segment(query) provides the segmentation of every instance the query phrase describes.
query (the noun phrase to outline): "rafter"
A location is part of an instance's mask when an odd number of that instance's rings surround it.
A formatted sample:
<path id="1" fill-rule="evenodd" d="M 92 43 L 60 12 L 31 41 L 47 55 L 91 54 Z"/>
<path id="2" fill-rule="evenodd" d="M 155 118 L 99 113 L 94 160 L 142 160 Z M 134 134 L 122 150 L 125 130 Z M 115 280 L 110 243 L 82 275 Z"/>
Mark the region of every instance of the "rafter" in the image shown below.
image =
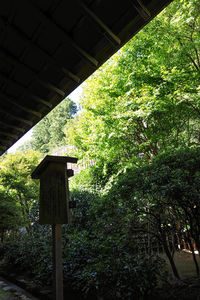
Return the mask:
<path id="1" fill-rule="evenodd" d="M 131 2 L 133 6 L 144 20 L 146 20 L 150 18 L 151 17 L 151 13 L 150 12 L 144 5 L 141 0 L 130 0 L 130 2 Z"/>
<path id="2" fill-rule="evenodd" d="M 0 145 L 0 149 L 3 149 L 1 150 L 6 151 L 7 149 L 7 147 L 2 145 Z"/>
<path id="3" fill-rule="evenodd" d="M 14 115 L 9 112 L 8 112 L 5 110 L 1 108 L 0 107 L 0 112 L 4 113 L 6 115 L 10 116 L 11 118 L 21 122 L 30 125 L 28 126 L 33 126 L 33 122 L 30 121 L 26 119 L 19 117 L 18 117 Z"/>
<path id="4" fill-rule="evenodd" d="M 0 51 L 0 55 L 4 60 L 6 57 L 6 60 L 17 67 L 18 67 L 27 71 L 33 75 L 35 79 L 36 80 L 42 85 L 48 89 L 57 93 L 63 97 L 65 96 L 65 92 L 60 89 L 52 84 L 48 82 L 46 82 L 40 78 L 38 78 L 38 74 L 32 69 L 23 63 L 19 61 L 14 57 L 6 51 L 1 48 Z"/>
<path id="5" fill-rule="evenodd" d="M 16 87 L 20 90 L 21 90 L 22 93 L 26 94 L 30 97 L 36 101 L 41 103 L 49 107 L 50 108 L 52 108 L 52 104 L 31 93 L 28 88 L 22 86 L 18 83 L 12 79 L 11 79 L 4 75 L 0 73 L 0 78 L 4 81 L 12 85 L 18 86 Z"/>
<path id="6" fill-rule="evenodd" d="M 49 58 L 52 62 L 53 63 L 57 65 L 55 66 L 59 69 L 61 69 L 61 70 L 66 76 L 67 77 L 71 79 L 73 81 L 77 83 L 80 83 L 81 81 L 81 80 L 78 76 L 74 74 L 70 71 L 66 69 L 67 68 L 60 66 L 59 68 L 60 63 L 56 62 L 58 61 L 54 59 L 56 58 L 52 58 L 50 55 Z"/>
<path id="7" fill-rule="evenodd" d="M 81 81 L 81 80 L 78 76 L 74 74 L 70 71 L 61 65 L 61 63 L 54 57 L 53 57 L 46 52 L 45 50 L 41 48 L 37 45 L 32 42 L 23 32 L 13 26 L 9 25 L 11 24 L 6 24 L 6 26 L 10 32 L 20 39 L 21 41 L 22 39 L 23 44 L 32 49 L 38 51 L 44 56 L 45 56 L 46 60 L 50 63 L 57 69 L 63 72 L 67 78 L 68 78 L 77 83 L 80 83 Z M 2 18 L 0 16 L 0 22 L 4 24 L 4 22 Z"/>
<path id="8" fill-rule="evenodd" d="M 45 105 L 46 106 L 50 108 L 54 107 L 53 106 L 50 102 L 48 102 L 45 100 L 41 98 L 40 97 L 33 94 L 32 94 L 27 90 L 25 93 L 29 96 L 34 100 Z"/>
<path id="9" fill-rule="evenodd" d="M 12 142 L 11 141 L 6 139 L 0 138 L 0 142 L 9 147 L 14 143 Z M 7 147 L 6 148 L 7 150 Z"/>
<path id="10" fill-rule="evenodd" d="M 1 124 L 6 127 L 9 128 L 10 128 L 22 133 L 25 133 L 25 129 L 22 128 L 17 126 L 8 124 L 2 121 L 0 121 L 0 125 Z"/>
<path id="11" fill-rule="evenodd" d="M 105 32 L 106 37 L 115 45 L 119 46 L 121 43 L 121 41 L 112 31 L 104 22 L 87 7 L 82 1 L 78 0 L 78 3 L 81 7 L 86 15 L 88 16 L 100 26 L 100 28 L 104 30 Z"/>
<path id="12" fill-rule="evenodd" d="M 44 14 L 37 6 L 36 8 L 36 3 L 32 1 L 31 3 L 24 0 L 21 1 L 24 1 L 24 5 L 30 5 L 32 10 L 33 11 L 34 11 L 40 21 L 48 27 L 51 32 L 51 29 L 56 32 L 56 33 L 62 37 L 63 41 L 70 45 L 78 52 L 81 57 L 90 63 L 94 66 L 97 67 L 99 63 L 98 62 L 97 60 L 79 46 L 77 44 L 64 30 L 51 19 Z"/>
<path id="13" fill-rule="evenodd" d="M 23 110 L 27 112 L 32 115 L 34 115 L 41 119 L 42 118 L 42 114 L 36 111 L 23 106 L 17 103 L 15 99 L 12 100 L 11 98 L 4 94 L 5 93 L 0 92 L 0 98 L 4 98 L 6 102 L 8 102 L 21 109 L 22 110 Z"/>
<path id="14" fill-rule="evenodd" d="M 65 97 L 65 92 L 52 84 L 48 82 L 44 82 L 43 80 L 37 78 L 37 81 L 42 85 L 48 89 L 54 92 L 55 92 L 63 97 Z"/>
<path id="15" fill-rule="evenodd" d="M 6 136 L 7 137 L 11 137 L 15 139 L 18 139 L 18 136 L 17 135 L 6 132 L 0 130 L 0 135 Z"/>

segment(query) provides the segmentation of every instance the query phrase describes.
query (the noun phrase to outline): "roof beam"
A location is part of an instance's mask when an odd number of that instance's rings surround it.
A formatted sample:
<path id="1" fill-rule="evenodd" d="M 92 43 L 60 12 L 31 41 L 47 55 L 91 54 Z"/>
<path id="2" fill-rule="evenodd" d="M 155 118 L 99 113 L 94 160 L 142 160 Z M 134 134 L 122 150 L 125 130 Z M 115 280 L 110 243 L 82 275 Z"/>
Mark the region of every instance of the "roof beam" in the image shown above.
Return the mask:
<path id="1" fill-rule="evenodd" d="M 73 81 L 77 83 L 80 83 L 81 81 L 81 79 L 76 75 L 72 73 L 72 72 L 61 66 L 59 68 L 60 63 L 59 65 L 57 65 L 58 63 L 55 59 L 50 56 L 49 55 L 50 60 L 55 64 L 56 62 L 56 67 L 60 69 L 61 69 L 62 72 L 69 78 Z"/>
<path id="2" fill-rule="evenodd" d="M 49 29 L 51 32 L 51 28 L 52 29 L 57 32 L 58 35 L 62 36 L 63 41 L 64 41 L 68 44 L 69 44 L 78 52 L 81 57 L 87 61 L 92 65 L 96 67 L 98 66 L 99 62 L 93 57 L 79 46 L 77 44 L 64 30 L 51 19 L 48 17 L 37 7 L 36 6 L 35 2 L 32 1 L 31 3 L 24 0 L 24 5 L 30 5 L 33 11 L 35 11 L 35 13 L 40 21 L 46 25 Z"/>
<path id="3" fill-rule="evenodd" d="M 0 121 L 0 125 L 1 124 L 6 127 L 13 129 L 22 133 L 25 133 L 25 129 L 21 128 L 20 127 L 8 124 L 2 121 Z"/>
<path id="4" fill-rule="evenodd" d="M 6 136 L 7 138 L 7 136 L 10 137 L 17 139 L 18 139 L 18 136 L 14 134 L 8 133 L 9 132 L 0 131 L 0 135 Z"/>
<path id="5" fill-rule="evenodd" d="M 48 62 L 49 62 L 55 67 L 59 70 L 63 72 L 66 76 L 68 78 L 77 83 L 81 83 L 81 79 L 76 75 L 71 72 L 61 65 L 59 61 L 55 58 L 48 54 L 48 53 L 33 42 L 21 31 L 13 26 L 9 25 L 11 24 L 6 24 L 6 27 L 16 36 L 28 47 L 32 48 L 33 50 L 37 50 L 39 51 L 44 55 Z M 1 23 L 5 23 L 1 17 L 0 18 Z"/>
<path id="6" fill-rule="evenodd" d="M 49 102 L 48 102 L 45 100 L 36 95 L 32 94 L 28 91 L 28 88 L 26 92 L 25 90 L 25 94 L 26 94 L 32 98 L 34 100 L 48 107 L 48 108 L 52 108 L 54 106 Z"/>
<path id="7" fill-rule="evenodd" d="M 15 102 L 17 101 L 11 100 L 11 98 L 4 94 L 5 93 L 0 92 L 0 98 L 4 98 L 6 102 L 8 102 L 12 104 L 20 109 L 25 111 L 32 115 L 34 115 L 41 119 L 42 118 L 42 114 L 36 111 L 23 106 L 17 103 Z"/>
<path id="8" fill-rule="evenodd" d="M 33 126 L 33 122 L 23 118 L 19 117 L 18 117 L 14 115 L 9 112 L 8 112 L 5 110 L 1 108 L 0 107 L 0 112 L 5 113 L 3 114 L 7 115 L 16 120 L 26 124 L 30 126 Z"/>
<path id="9" fill-rule="evenodd" d="M 0 138 L 0 142 L 9 147 L 13 144 L 12 143 L 11 141 L 6 139 Z"/>
<path id="10" fill-rule="evenodd" d="M 1 150 L 6 151 L 7 149 L 7 147 L 2 145 L 0 145 L 0 149 L 3 149 Z"/>
<path id="11" fill-rule="evenodd" d="M 151 13 L 150 12 L 143 4 L 141 0 L 130 0 L 130 2 L 131 2 L 133 6 L 144 20 L 146 20 L 150 18 L 151 17 Z"/>
<path id="12" fill-rule="evenodd" d="M 58 88 L 48 82 L 46 82 L 38 77 L 38 75 L 34 70 L 27 66 L 23 63 L 19 61 L 11 55 L 6 51 L 1 48 L 0 52 L 0 56 L 4 59 L 6 58 L 8 61 L 10 63 L 16 66 L 17 67 L 25 69 L 27 71 L 33 75 L 35 79 L 36 80 L 42 85 L 48 89 L 57 93 L 63 97 L 65 96 L 65 92 Z"/>
<path id="13" fill-rule="evenodd" d="M 100 28 L 104 30 L 105 32 L 106 37 L 115 45 L 119 46 L 121 44 L 121 40 L 109 29 L 107 25 L 104 24 L 102 20 L 89 9 L 82 1 L 78 0 L 78 3 L 81 7 L 85 13 L 87 15 L 100 26 Z"/>
<path id="14" fill-rule="evenodd" d="M 65 92 L 52 84 L 48 82 L 46 82 L 42 80 L 37 78 L 37 81 L 42 85 L 48 89 L 54 92 L 55 92 L 63 97 L 65 97 Z"/>
<path id="15" fill-rule="evenodd" d="M 52 108 L 52 104 L 31 93 L 28 88 L 22 86 L 15 81 L 11 79 L 4 75 L 0 74 L 0 78 L 6 82 L 12 85 L 18 86 L 17 87 L 18 89 L 22 91 L 22 93 L 26 94 L 30 97 L 36 101 L 41 103 L 45 105 L 50 108 Z"/>

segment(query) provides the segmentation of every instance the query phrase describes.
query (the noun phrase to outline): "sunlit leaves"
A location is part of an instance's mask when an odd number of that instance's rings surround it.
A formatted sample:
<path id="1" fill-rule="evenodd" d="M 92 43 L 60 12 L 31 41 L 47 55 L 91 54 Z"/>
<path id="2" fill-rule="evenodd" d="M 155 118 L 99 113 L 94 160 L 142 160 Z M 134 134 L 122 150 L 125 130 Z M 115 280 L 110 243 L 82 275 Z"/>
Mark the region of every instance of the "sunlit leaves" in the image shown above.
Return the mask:
<path id="1" fill-rule="evenodd" d="M 1 203 L 0 211 L 5 206 L 5 214 L 8 215 L 3 222 L 4 226 L 9 228 L 8 224 L 12 223 L 13 226 L 30 226 L 29 212 L 34 201 L 38 199 L 38 183 L 30 178 L 32 172 L 39 162 L 40 156 L 38 152 L 29 151 L 25 152 L 26 153 L 18 152 L 15 154 L 9 154 L 5 155 L 0 158 L 0 191 Z"/>
<path id="2" fill-rule="evenodd" d="M 77 108 L 75 104 L 68 98 L 67 98 L 45 117 L 34 127 L 33 131 L 31 147 L 37 151 L 39 151 L 42 153 L 48 153 L 57 147 L 65 144 L 65 135 L 63 129 L 67 122 L 73 117 L 76 112 Z"/>

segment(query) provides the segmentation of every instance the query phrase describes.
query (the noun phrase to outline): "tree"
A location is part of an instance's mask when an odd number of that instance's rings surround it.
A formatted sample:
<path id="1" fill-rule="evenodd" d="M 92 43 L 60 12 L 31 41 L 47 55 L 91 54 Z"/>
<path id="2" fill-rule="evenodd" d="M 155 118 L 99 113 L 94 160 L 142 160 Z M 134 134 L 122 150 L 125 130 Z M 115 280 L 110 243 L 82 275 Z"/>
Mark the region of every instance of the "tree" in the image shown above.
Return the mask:
<path id="1" fill-rule="evenodd" d="M 175 244 L 169 243 L 169 236 L 175 238 L 174 242 L 179 236 L 179 240 L 184 239 L 190 244 L 198 276 L 199 270 L 194 253 L 193 242 L 194 241 L 199 252 L 200 243 L 200 223 L 199 225 L 200 211 L 199 203 L 200 199 L 200 183 L 199 174 L 200 162 L 199 147 L 197 148 L 187 148 L 179 150 L 167 152 L 157 156 L 150 164 L 137 169 L 132 169 L 125 175 L 118 179 L 117 187 L 122 190 L 120 187 L 127 185 L 126 189 L 130 191 L 125 200 L 128 206 L 138 213 L 138 217 L 143 221 L 138 224 L 134 224 L 132 229 L 144 232 L 148 232 L 160 242 L 161 242 L 172 267 L 175 277 L 180 278 L 173 260 L 174 248 Z M 113 194 L 112 187 L 110 193 Z M 176 240 L 176 245 L 179 243 Z"/>
<path id="2" fill-rule="evenodd" d="M 198 1 L 187 1 L 176 0 L 165 11 L 152 21 L 114 56 L 90 77 L 85 84 L 82 102 L 82 110 L 73 121 L 66 125 L 67 142 L 77 149 L 75 154 L 82 158 L 94 159 L 96 163 L 96 173 L 101 174 L 102 178 L 109 177 L 125 167 L 141 163 L 139 156 L 149 161 L 161 151 L 186 145 L 199 144 L 199 63 L 199 42 L 200 6 Z"/>
<path id="3" fill-rule="evenodd" d="M 76 112 L 77 108 L 75 104 L 68 98 L 67 98 L 45 117 L 35 126 L 33 130 L 31 146 L 34 150 L 38 150 L 42 153 L 47 153 L 54 149 L 55 147 L 60 146 L 66 144 L 64 139 L 65 135 L 63 129 L 67 122 L 73 117 Z"/>
<path id="4" fill-rule="evenodd" d="M 8 154 L 0 158 L 0 190 L 2 198 L 2 204 L 1 208 L 4 212 L 5 215 L 10 215 L 7 221 L 8 223 L 12 223 L 16 221 L 16 215 L 20 215 L 19 220 L 15 225 L 26 226 L 27 231 L 30 232 L 31 228 L 30 213 L 31 206 L 33 205 L 34 201 L 38 201 L 38 183 L 37 183 L 31 179 L 31 174 L 32 172 L 38 164 L 40 158 L 40 154 L 29 150 L 24 153 L 17 152 L 16 154 Z M 5 219 L 2 219 L 3 224 L 6 226 Z M 13 213 L 16 207 L 16 213 L 17 214 Z"/>
<path id="5" fill-rule="evenodd" d="M 13 198 L 9 197 L 6 191 L 0 187 L 0 216 L 1 214 L 0 224 L 1 242 L 3 242 L 6 231 L 10 230 L 14 229 L 12 230 L 18 229 L 19 226 L 21 222 L 20 213 L 20 209 L 16 202 L 15 202 Z"/>

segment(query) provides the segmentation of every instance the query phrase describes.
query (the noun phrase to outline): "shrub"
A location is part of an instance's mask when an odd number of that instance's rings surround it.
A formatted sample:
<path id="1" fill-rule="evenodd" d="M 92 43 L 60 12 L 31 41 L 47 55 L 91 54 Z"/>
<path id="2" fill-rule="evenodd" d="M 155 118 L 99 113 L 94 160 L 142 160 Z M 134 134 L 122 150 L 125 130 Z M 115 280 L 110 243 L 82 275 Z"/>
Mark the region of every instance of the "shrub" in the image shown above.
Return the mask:
<path id="1" fill-rule="evenodd" d="M 4 260 L 4 263 L 13 266 L 11 267 L 20 271 L 27 272 L 31 273 L 36 279 L 42 283 L 49 284 L 51 281 L 51 275 L 49 276 L 52 272 L 51 246 L 50 238 L 48 234 L 39 236 L 39 235 L 28 236 L 27 234 L 22 234 L 17 236 L 14 240 L 8 240 L 1 246 L 0 250 L 1 256 Z"/>

